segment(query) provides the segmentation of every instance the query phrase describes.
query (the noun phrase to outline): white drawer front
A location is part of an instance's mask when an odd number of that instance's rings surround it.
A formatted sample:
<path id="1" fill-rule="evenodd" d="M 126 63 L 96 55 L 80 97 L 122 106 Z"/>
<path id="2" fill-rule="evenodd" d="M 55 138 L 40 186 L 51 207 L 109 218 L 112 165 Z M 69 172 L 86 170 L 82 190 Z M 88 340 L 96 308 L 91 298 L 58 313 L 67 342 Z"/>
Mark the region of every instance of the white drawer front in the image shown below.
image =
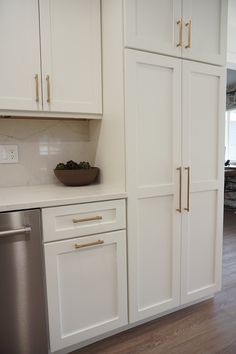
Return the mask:
<path id="1" fill-rule="evenodd" d="M 49 242 L 51 241 L 65 239 L 99 233 L 122 229 L 126 227 L 125 200 L 114 200 L 116 201 L 111 201 L 74 205 L 50 208 L 46 208 L 42 210 L 43 228 L 43 237 L 45 242 Z"/>

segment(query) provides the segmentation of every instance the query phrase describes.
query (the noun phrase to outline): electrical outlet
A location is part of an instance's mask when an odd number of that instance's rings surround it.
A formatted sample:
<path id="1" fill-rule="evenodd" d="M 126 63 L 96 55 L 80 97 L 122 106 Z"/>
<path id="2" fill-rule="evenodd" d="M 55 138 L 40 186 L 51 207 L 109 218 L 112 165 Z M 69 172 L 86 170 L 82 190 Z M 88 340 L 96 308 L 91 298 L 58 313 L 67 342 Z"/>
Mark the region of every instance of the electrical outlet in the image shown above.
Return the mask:
<path id="1" fill-rule="evenodd" d="M 7 163 L 7 164 L 12 163 L 18 163 L 19 159 L 18 158 L 18 146 L 16 145 L 0 145 L 0 164 Z"/>

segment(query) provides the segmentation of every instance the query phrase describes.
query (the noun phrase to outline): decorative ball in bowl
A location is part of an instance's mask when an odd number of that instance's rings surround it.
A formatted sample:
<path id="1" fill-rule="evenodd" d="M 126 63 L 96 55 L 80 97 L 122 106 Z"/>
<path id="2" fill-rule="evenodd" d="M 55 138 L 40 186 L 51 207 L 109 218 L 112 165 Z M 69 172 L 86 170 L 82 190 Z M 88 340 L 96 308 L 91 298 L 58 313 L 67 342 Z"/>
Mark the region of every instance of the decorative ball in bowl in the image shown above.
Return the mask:
<path id="1" fill-rule="evenodd" d="M 94 182 L 95 182 L 96 179 L 99 173 L 99 168 L 95 167 L 91 167 L 91 165 L 87 162 L 80 162 L 79 164 L 71 160 L 66 163 L 67 164 L 61 163 L 59 163 L 54 170 L 54 173 L 60 182 L 67 186 L 79 186 L 88 185 Z"/>

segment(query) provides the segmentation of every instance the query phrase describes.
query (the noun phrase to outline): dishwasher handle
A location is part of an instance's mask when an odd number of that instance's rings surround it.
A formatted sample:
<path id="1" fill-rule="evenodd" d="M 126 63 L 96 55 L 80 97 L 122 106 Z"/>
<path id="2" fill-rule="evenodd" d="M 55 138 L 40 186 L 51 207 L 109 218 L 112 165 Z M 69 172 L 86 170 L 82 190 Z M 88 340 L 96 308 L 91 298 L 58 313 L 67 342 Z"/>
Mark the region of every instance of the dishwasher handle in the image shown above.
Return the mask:
<path id="1" fill-rule="evenodd" d="M 30 234 L 32 230 L 30 226 L 26 226 L 18 229 L 15 229 L 0 231 L 0 238 L 4 237 L 8 237 L 13 236 L 20 234 Z"/>

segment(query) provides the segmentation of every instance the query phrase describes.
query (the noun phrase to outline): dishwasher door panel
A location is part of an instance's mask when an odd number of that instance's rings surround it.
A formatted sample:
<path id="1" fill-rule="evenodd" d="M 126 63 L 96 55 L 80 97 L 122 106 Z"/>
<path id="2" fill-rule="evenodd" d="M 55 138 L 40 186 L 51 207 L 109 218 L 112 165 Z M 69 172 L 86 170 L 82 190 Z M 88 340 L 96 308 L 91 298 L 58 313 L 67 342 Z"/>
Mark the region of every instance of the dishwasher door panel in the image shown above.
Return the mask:
<path id="1" fill-rule="evenodd" d="M 47 354 L 48 352 L 45 304 L 42 253 L 41 226 L 40 210 L 28 210 L 5 213 L 0 213 L 0 316 L 1 320 L 0 325 L 0 353 L 13 354 Z M 24 228 L 29 232 L 24 232 Z"/>

